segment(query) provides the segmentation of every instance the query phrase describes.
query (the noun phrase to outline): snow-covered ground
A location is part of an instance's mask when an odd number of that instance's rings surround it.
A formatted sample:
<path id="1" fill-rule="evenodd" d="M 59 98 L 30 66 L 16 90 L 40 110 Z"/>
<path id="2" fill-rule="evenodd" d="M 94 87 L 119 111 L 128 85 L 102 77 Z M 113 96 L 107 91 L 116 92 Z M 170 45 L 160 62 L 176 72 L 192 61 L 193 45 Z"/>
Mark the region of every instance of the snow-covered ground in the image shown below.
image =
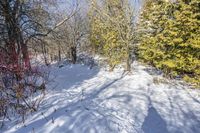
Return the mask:
<path id="1" fill-rule="evenodd" d="M 29 116 L 24 124 L 18 124 L 13 120 L 3 129 L 2 133 L 200 133 L 200 90 L 188 89 L 188 88 L 171 81 L 166 82 L 161 76 L 157 75 L 149 68 L 144 67 L 134 62 L 132 74 L 123 73 L 123 69 L 117 69 L 113 72 L 109 72 L 102 69 L 95 68 L 91 70 L 82 65 L 68 65 L 61 68 L 53 66 L 51 68 L 51 78 L 54 81 L 50 83 L 44 100 L 40 107 L 39 111 Z M 158 83 L 158 81 L 162 81 L 162 83 Z"/>

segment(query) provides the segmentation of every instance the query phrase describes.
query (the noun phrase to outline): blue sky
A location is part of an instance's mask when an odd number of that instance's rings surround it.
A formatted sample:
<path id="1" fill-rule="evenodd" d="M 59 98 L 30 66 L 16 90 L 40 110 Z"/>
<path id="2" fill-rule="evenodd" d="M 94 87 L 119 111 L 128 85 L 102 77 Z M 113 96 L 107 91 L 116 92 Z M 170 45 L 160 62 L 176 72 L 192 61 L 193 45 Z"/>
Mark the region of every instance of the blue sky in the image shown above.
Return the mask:
<path id="1" fill-rule="evenodd" d="M 59 5 L 58 9 L 61 10 L 66 11 L 64 12 L 69 12 L 74 9 L 74 8 L 76 5 L 77 0 L 58 0 L 59 2 L 58 6 Z M 88 8 L 86 0 L 78 0 L 80 4 L 79 5 L 83 13 L 86 13 Z M 143 0 L 130 0 L 130 1 L 132 5 L 136 10 L 140 9 Z"/>

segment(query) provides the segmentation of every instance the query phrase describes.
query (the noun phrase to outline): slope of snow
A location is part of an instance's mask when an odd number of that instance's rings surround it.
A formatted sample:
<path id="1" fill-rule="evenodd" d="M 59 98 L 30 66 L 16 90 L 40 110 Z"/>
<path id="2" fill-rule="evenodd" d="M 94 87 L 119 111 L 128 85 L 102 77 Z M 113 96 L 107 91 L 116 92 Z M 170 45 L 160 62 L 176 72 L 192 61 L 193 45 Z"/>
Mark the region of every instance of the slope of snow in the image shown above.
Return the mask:
<path id="1" fill-rule="evenodd" d="M 3 133 L 111 133 L 109 132 L 118 133 L 200 133 L 200 91 L 188 89 L 179 84 L 169 83 L 155 83 L 155 78 L 161 78 L 161 76 L 149 72 L 147 68 L 135 63 L 133 66 L 133 72 L 130 74 L 123 73 L 123 69 L 117 69 L 113 72 L 109 72 L 102 69 L 95 68 L 91 70 L 85 66 L 79 65 L 65 66 L 61 68 L 55 67 L 51 67 L 51 78 L 53 81 L 49 86 L 44 100 L 40 107 L 39 111 L 29 116 L 24 124 L 18 124 L 14 121 L 10 122 L 7 127 L 3 129 Z"/>

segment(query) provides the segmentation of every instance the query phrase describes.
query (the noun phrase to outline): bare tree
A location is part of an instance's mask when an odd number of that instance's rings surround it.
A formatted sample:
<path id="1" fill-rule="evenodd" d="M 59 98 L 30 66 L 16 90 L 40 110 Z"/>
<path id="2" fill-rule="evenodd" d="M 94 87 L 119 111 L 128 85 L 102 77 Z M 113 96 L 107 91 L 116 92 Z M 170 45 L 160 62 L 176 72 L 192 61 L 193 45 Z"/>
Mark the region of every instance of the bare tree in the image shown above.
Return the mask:
<path id="1" fill-rule="evenodd" d="M 54 23 L 49 21 L 51 19 L 50 16 L 49 11 L 45 8 L 44 4 L 51 4 L 50 1 L 37 1 L 31 0 L 27 1 L 21 0 L 1 0 L 0 3 L 0 54 L 1 57 L 0 60 L 0 119 L 3 118 L 3 119 L 8 118 L 12 113 L 8 112 L 13 112 L 17 114 L 22 116 L 23 120 L 26 113 L 32 111 L 36 111 L 41 99 L 32 99 L 36 91 L 41 92 L 41 94 L 44 94 L 45 87 L 47 79 L 46 78 L 46 74 L 36 66 L 31 67 L 31 63 L 30 59 L 29 54 L 30 47 L 34 48 L 36 43 L 40 45 L 37 47 L 42 47 L 41 52 L 48 53 L 47 42 L 45 39 L 47 37 L 59 27 L 71 18 L 75 13 L 75 12 L 72 13 L 58 22 Z"/>

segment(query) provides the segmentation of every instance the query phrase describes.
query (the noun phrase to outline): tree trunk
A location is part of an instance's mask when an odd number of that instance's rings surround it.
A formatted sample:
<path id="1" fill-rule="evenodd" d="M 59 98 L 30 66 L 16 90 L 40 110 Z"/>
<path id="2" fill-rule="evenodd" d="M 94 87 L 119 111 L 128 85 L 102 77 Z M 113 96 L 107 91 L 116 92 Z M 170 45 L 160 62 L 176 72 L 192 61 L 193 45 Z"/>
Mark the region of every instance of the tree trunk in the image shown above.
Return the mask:
<path id="1" fill-rule="evenodd" d="M 24 63 L 25 67 L 25 68 L 30 69 L 31 69 L 31 67 L 29 55 L 28 51 L 27 44 L 23 44 L 22 48 L 23 60 L 25 64 Z"/>
<path id="2" fill-rule="evenodd" d="M 58 47 L 58 57 L 59 63 L 61 60 L 61 49 L 59 45 Z"/>
<path id="3" fill-rule="evenodd" d="M 131 71 L 131 56 L 129 47 L 127 45 L 127 55 L 126 59 L 127 57 L 126 62 L 126 71 Z"/>
<path id="4" fill-rule="evenodd" d="M 19 49 L 21 49 L 22 55 L 22 59 L 23 67 L 29 70 L 31 69 L 31 65 L 29 56 L 28 47 L 26 43 L 24 42 L 23 33 L 21 32 L 20 25 L 19 26 L 18 22 L 16 22 L 17 24 L 16 31 L 15 35 L 16 34 L 18 40 L 17 41 Z"/>
<path id="5" fill-rule="evenodd" d="M 72 46 L 71 49 L 71 51 L 72 63 L 75 64 L 77 60 L 77 53 L 76 46 Z"/>
<path id="6" fill-rule="evenodd" d="M 131 69 L 130 58 L 128 56 L 126 63 L 126 71 L 131 71 Z"/>
<path id="7" fill-rule="evenodd" d="M 52 63 L 53 61 L 53 54 L 50 54 L 50 59 Z"/>
<path id="8" fill-rule="evenodd" d="M 49 65 L 47 57 L 47 50 L 45 44 L 43 42 L 42 47 L 42 51 L 44 59 L 46 66 L 48 66 Z"/>
<path id="9" fill-rule="evenodd" d="M 20 27 L 19 21 L 16 17 L 20 8 L 19 3 L 20 5 L 20 1 L 16 1 L 14 4 L 15 9 L 14 7 L 13 11 L 10 4 L 8 1 L 4 3 L 4 7 L 3 7 L 2 11 L 4 14 L 6 26 L 8 33 L 8 41 L 7 43 L 8 47 L 8 51 L 10 51 L 11 56 L 10 54 L 11 62 L 12 62 L 16 65 L 21 65 L 21 67 L 24 67 L 30 69 L 31 66 L 29 57 L 27 44 L 24 43 L 23 36 Z M 20 54 L 22 54 L 22 59 L 20 55 Z"/>

